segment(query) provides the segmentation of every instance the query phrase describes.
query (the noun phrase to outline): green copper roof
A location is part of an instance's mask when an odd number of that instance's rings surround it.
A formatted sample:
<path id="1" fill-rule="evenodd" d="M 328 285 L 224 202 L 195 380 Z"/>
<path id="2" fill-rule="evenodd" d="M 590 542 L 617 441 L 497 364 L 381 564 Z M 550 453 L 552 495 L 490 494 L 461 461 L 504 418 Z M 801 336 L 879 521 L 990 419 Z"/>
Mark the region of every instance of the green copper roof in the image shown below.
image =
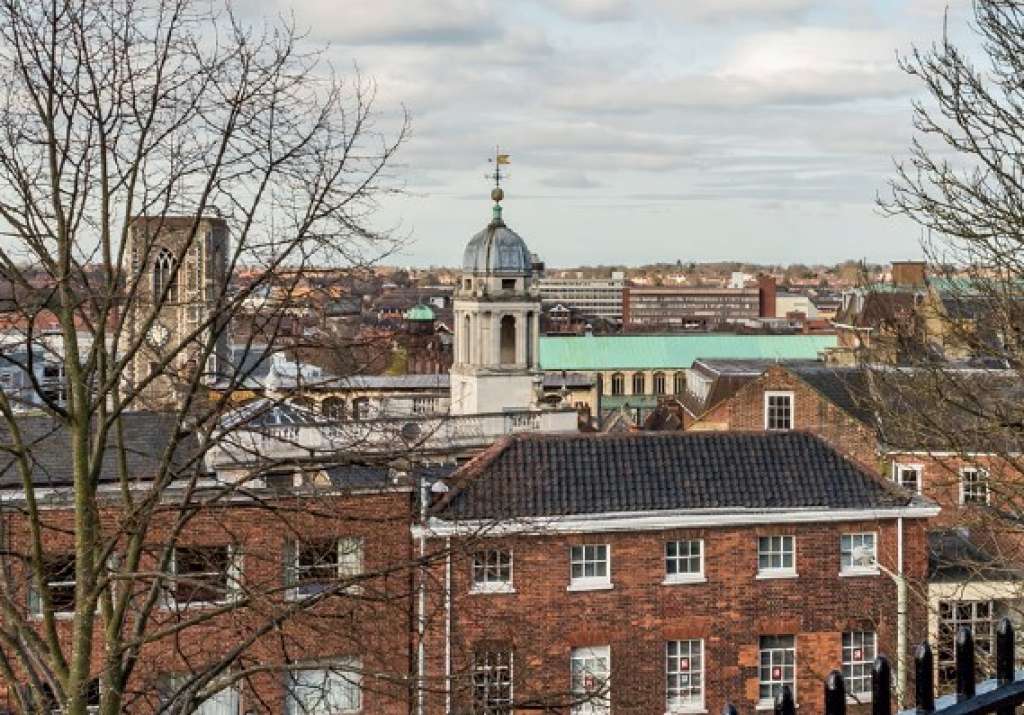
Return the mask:
<path id="1" fill-rule="evenodd" d="M 406 311 L 404 315 L 406 320 L 417 321 L 430 321 L 434 320 L 435 316 L 433 309 L 429 306 L 421 304 L 417 304 Z"/>
<path id="2" fill-rule="evenodd" d="M 719 359 L 816 359 L 820 351 L 837 346 L 836 335 L 782 335 L 684 334 L 679 335 L 566 337 L 560 336 L 540 337 L 540 362 L 543 370 L 587 370 L 687 368 L 698 358 Z"/>

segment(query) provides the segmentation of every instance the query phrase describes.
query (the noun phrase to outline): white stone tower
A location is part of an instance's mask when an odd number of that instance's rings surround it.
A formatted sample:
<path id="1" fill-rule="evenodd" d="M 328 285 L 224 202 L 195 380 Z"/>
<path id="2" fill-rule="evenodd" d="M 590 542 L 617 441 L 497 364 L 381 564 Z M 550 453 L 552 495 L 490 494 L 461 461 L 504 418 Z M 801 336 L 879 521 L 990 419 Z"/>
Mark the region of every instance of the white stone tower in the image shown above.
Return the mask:
<path id="1" fill-rule="evenodd" d="M 539 319 L 541 307 L 539 291 L 533 280 L 531 255 L 523 239 L 505 225 L 502 219 L 503 190 L 496 186 L 490 195 L 495 202 L 492 221 L 470 240 L 465 250 L 462 276 L 454 298 L 455 334 L 455 354 L 450 376 L 452 413 L 458 415 L 520 411 L 537 408 L 541 377 L 539 362 Z"/>

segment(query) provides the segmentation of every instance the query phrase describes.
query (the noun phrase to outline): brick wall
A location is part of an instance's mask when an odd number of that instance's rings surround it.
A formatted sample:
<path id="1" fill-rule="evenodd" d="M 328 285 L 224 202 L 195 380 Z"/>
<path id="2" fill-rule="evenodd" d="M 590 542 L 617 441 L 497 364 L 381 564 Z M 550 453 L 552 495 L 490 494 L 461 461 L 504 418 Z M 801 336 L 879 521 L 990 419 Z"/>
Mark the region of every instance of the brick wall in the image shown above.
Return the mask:
<path id="1" fill-rule="evenodd" d="M 205 507 L 191 520 L 179 540 L 180 546 L 236 544 L 242 551 L 242 596 L 251 597 L 251 603 L 145 645 L 127 691 L 126 712 L 152 712 L 159 698 L 159 690 L 166 677 L 201 668 L 251 636 L 254 642 L 240 655 L 240 663 L 271 669 L 284 661 L 311 662 L 349 657 L 361 658 L 364 671 L 363 712 L 392 714 L 409 712 L 405 680 L 412 670 L 408 640 L 412 627 L 410 512 L 410 496 L 407 492 L 346 497 L 319 497 L 274 500 L 261 506 Z M 354 593 L 339 595 L 283 621 L 280 626 L 259 631 L 294 603 L 287 599 L 284 578 L 285 540 L 319 540 L 338 536 L 362 538 L 364 573 L 375 574 Z M 243 711 L 255 713 L 284 712 L 283 674 L 271 671 L 247 678 L 241 688 Z M 44 544 L 48 554 L 71 553 L 74 544 L 66 528 L 72 515 L 63 509 L 45 512 Z M 157 518 L 147 540 L 150 552 L 142 559 L 141 572 L 156 570 L 156 558 L 171 524 L 172 512 Z M 204 609 L 188 609 L 181 618 L 172 607 L 156 609 L 149 633 L 201 614 Z M 25 554 L 26 529 L 20 519 L 11 517 L 5 523 L 13 551 Z M 93 652 L 96 671 L 102 667 L 101 627 L 98 623 Z M 114 534 L 120 513 L 112 511 L 103 515 L 106 531 Z M 62 638 L 70 638 L 70 620 L 58 621 Z M 25 569 L 15 565 L 15 576 L 24 585 Z M 23 590 L 19 602 L 27 604 L 27 592 Z"/>
<path id="2" fill-rule="evenodd" d="M 467 671 L 473 650 L 490 647 L 514 649 L 516 701 L 566 702 L 571 648 L 609 644 L 611 655 L 613 713 L 664 713 L 666 640 L 704 639 L 705 709 L 717 713 L 729 699 L 743 711 L 750 711 L 758 697 L 759 636 L 788 633 L 796 636 L 798 701 L 812 713 L 822 708 L 822 678 L 841 663 L 841 633 L 852 630 L 876 631 L 881 652 L 895 652 L 895 585 L 886 575 L 840 577 L 839 537 L 843 532 L 878 531 L 881 563 L 894 568 L 897 555 L 894 520 L 842 524 L 736 527 L 590 535 L 557 535 L 482 540 L 465 550 L 502 545 L 514 551 L 514 594 L 470 594 L 471 558 L 468 553 L 452 559 L 451 648 L 455 712 L 466 712 L 469 696 Z M 603 542 L 611 545 L 611 591 L 568 592 L 570 545 Z M 706 584 L 664 585 L 664 541 L 685 538 L 704 539 Z M 772 580 L 756 579 L 758 535 L 795 534 L 797 578 Z M 911 581 L 920 584 L 926 575 L 927 558 L 923 521 L 905 522 L 905 568 Z M 444 631 L 435 618 L 427 641 L 432 684 L 443 685 Z M 925 622 L 923 609 L 912 609 L 912 644 L 922 637 Z M 429 713 L 443 713 L 443 694 L 431 697 Z M 439 592 L 432 592 L 430 611 L 441 612 L 444 606 Z M 435 577 L 440 584 L 444 576 L 439 568 Z"/>
<path id="3" fill-rule="evenodd" d="M 790 373 L 783 366 L 771 366 L 763 375 L 742 387 L 730 398 L 724 401 L 687 427 L 692 430 L 709 429 L 741 431 L 765 431 L 765 391 L 792 391 L 794 396 L 793 413 L 794 428 L 818 435 L 839 451 L 873 472 L 879 471 L 880 462 L 877 452 L 877 440 L 873 429 L 851 416 L 812 387 Z"/>
<path id="4" fill-rule="evenodd" d="M 887 475 L 894 474 L 894 464 L 913 466 L 920 469 L 921 493 L 936 502 L 941 508 L 940 514 L 930 521 L 930 528 L 964 528 L 970 530 L 972 541 L 989 549 L 991 554 L 1003 562 L 1024 563 L 1024 529 L 1012 515 L 1021 513 L 1021 491 L 1024 480 L 1019 468 L 1005 458 L 992 456 L 976 456 L 968 457 L 956 454 L 888 453 L 885 457 L 884 467 Z M 969 467 L 985 469 L 989 475 L 990 505 L 961 504 L 961 470 Z"/>

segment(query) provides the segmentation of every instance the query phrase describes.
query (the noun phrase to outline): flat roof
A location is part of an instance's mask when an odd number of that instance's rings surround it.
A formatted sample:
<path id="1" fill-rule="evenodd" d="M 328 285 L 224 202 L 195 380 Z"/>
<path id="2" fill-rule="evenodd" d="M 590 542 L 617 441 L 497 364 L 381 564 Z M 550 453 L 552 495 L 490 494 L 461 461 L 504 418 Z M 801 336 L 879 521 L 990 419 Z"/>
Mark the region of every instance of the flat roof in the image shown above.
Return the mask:
<path id="1" fill-rule="evenodd" d="M 557 370 L 672 369 L 689 368 L 696 359 L 754 359 L 771 360 L 816 359 L 820 352 L 837 346 L 837 335 L 747 335 L 715 334 L 625 335 L 601 336 L 541 336 L 540 341 L 540 359 L 542 370 Z"/>

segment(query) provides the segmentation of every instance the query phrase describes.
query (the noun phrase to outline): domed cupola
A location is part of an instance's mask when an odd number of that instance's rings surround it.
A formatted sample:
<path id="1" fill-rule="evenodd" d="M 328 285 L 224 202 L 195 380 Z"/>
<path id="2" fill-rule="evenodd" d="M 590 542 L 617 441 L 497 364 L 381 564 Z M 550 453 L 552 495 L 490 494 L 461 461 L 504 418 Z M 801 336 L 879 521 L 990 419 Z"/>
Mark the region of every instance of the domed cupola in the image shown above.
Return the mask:
<path id="1" fill-rule="evenodd" d="M 504 191 L 499 187 L 495 187 L 490 194 L 495 203 L 493 210 L 493 217 L 490 223 L 470 240 L 465 249 L 463 261 L 463 273 L 481 276 L 503 276 L 530 277 L 532 272 L 531 255 L 524 240 L 516 233 L 507 227 L 502 219 L 502 209 L 500 202 L 504 197 Z"/>

